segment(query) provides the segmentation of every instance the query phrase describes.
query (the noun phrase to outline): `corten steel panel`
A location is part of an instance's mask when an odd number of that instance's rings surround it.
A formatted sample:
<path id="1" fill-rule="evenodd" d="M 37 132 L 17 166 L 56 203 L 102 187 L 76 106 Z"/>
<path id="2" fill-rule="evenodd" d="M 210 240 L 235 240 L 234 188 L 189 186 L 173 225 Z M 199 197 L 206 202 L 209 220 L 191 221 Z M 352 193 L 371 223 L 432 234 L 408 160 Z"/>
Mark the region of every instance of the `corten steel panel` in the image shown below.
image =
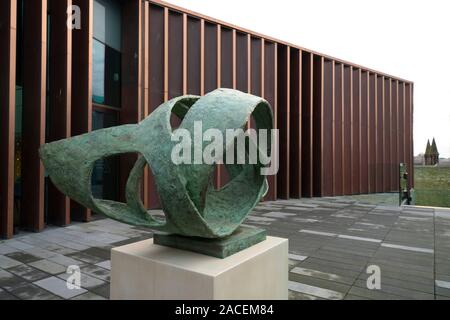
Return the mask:
<path id="1" fill-rule="evenodd" d="M 202 55 L 203 59 L 203 90 L 202 94 L 207 94 L 212 91 L 218 88 L 219 83 L 218 82 L 219 69 L 218 58 L 218 46 L 219 42 L 218 35 L 218 25 L 206 22 L 204 23 L 203 40 L 203 51 Z M 223 171 L 222 165 L 217 165 L 214 176 L 214 184 L 217 188 L 222 187 L 221 180 L 221 171 Z"/>
<path id="2" fill-rule="evenodd" d="M 333 88 L 334 84 L 334 62 L 326 59 L 324 62 L 323 85 L 322 123 L 321 133 L 322 146 L 321 161 L 322 167 L 321 180 L 322 196 L 332 196 L 334 193 L 334 177 L 333 166 L 334 162 L 333 147 L 334 123 L 333 124 L 334 104 Z"/>
<path id="3" fill-rule="evenodd" d="M 0 238 L 11 238 L 13 234 L 14 206 L 14 161 L 15 105 L 16 81 L 16 46 L 17 8 L 17 4 L 16 0 L 0 1 L 0 68 L 3 72 L 0 72 L 0 186 Z"/>
<path id="4" fill-rule="evenodd" d="M 302 52 L 296 49 L 292 48 L 290 50 L 290 66 L 291 70 L 290 75 L 290 152 L 290 198 L 301 198 L 302 190 L 301 191 L 302 181 L 302 160 L 301 155 L 302 149 L 301 130 L 302 108 L 301 101 L 302 103 L 301 94 L 301 83 L 302 69 L 301 71 Z"/>
<path id="5" fill-rule="evenodd" d="M 251 62 L 252 56 L 252 52 L 251 35 L 249 34 L 247 34 L 247 48 L 248 52 L 247 57 L 248 60 L 247 65 L 247 72 L 248 76 L 247 81 L 247 92 L 250 93 L 251 93 L 251 89 L 252 65 L 252 60 Z M 251 118 L 248 123 L 248 128 L 251 128 Z"/>
<path id="6" fill-rule="evenodd" d="M 383 79 L 381 76 L 377 76 L 376 80 L 377 82 L 377 93 L 376 116 L 376 150 L 377 148 L 376 157 L 376 192 L 381 192 L 385 191 L 383 187 L 384 169 L 383 165 L 384 149 L 383 131 L 384 107 L 383 84 Z"/>
<path id="7" fill-rule="evenodd" d="M 264 69 L 265 65 L 265 41 L 264 39 L 260 39 L 261 43 L 260 47 L 261 57 L 261 80 L 260 78 L 261 84 L 261 96 L 264 97 L 265 78 L 265 73 Z"/>
<path id="8" fill-rule="evenodd" d="M 278 50 L 277 56 L 278 60 L 277 67 L 278 71 L 277 78 L 277 105 L 279 136 L 279 171 L 277 177 L 277 197 L 283 199 L 288 199 L 290 194 L 289 190 L 290 184 L 290 170 L 289 166 L 290 150 L 290 125 L 289 121 L 290 107 L 290 103 L 289 99 L 290 93 L 290 52 L 289 47 L 283 46 L 278 46 L 277 50 Z"/>
<path id="9" fill-rule="evenodd" d="M 399 139 L 398 146 L 399 162 L 401 163 L 405 163 L 406 158 L 405 157 L 405 147 L 404 143 L 405 139 L 405 118 L 404 91 L 404 83 L 400 82 L 398 85 L 398 141 Z"/>
<path id="10" fill-rule="evenodd" d="M 201 33 L 201 24 L 200 20 L 188 16 L 187 25 L 188 28 L 187 33 L 188 42 L 187 40 L 187 64 L 188 62 L 187 70 L 188 74 L 187 81 L 187 88 L 189 94 L 200 95 L 201 86 L 200 85 L 200 70 L 201 60 L 200 62 L 201 54 L 200 52 L 201 48 L 201 41 L 200 37 Z"/>
<path id="11" fill-rule="evenodd" d="M 343 66 L 340 64 L 335 64 L 334 79 L 334 110 L 333 121 L 334 125 L 333 140 L 333 171 L 334 175 L 333 182 L 333 195 L 339 196 L 343 195 L 343 132 L 344 127 L 343 126 Z"/>
<path id="12" fill-rule="evenodd" d="M 412 185 L 411 182 L 411 173 L 413 170 L 412 164 L 413 164 L 412 160 L 411 141 L 412 140 L 411 133 L 411 121 L 410 123 L 411 115 L 411 89 L 409 84 L 405 84 L 405 109 L 404 113 L 405 125 L 405 139 L 404 143 L 405 147 L 405 161 L 407 165 L 409 176 L 408 182 L 408 186 L 410 189 Z"/>
<path id="13" fill-rule="evenodd" d="M 149 90 L 148 105 L 147 109 L 150 114 L 167 99 L 169 94 L 168 90 L 169 78 L 168 74 L 169 60 L 168 52 L 165 50 L 169 48 L 169 35 L 165 32 L 169 30 L 168 11 L 166 15 L 164 8 L 150 4 L 149 9 L 149 21 L 148 44 L 149 49 L 148 56 L 148 82 Z M 148 174 L 148 188 L 147 192 L 148 202 L 148 208 L 152 209 L 159 208 L 159 197 L 154 178 L 150 168 Z"/>
<path id="14" fill-rule="evenodd" d="M 391 126 L 392 129 L 391 134 L 391 153 L 392 157 L 391 166 L 391 172 L 392 176 L 391 183 L 391 190 L 399 190 L 399 185 L 398 176 L 399 170 L 398 166 L 400 161 L 399 162 L 399 157 L 398 146 L 399 140 L 398 138 L 399 134 L 398 129 L 399 131 L 398 110 L 398 81 L 391 81 Z"/>
<path id="15" fill-rule="evenodd" d="M 250 56 L 249 71 L 250 76 L 249 81 L 249 92 L 254 95 L 258 96 L 262 96 L 262 55 L 261 48 L 262 46 L 261 39 L 252 37 L 250 37 L 249 58 Z M 257 129 L 256 124 L 253 117 L 251 117 L 249 123 L 249 127 L 253 129 Z"/>
<path id="16" fill-rule="evenodd" d="M 261 79 L 262 75 L 262 57 L 261 48 L 262 46 L 261 39 L 255 38 L 251 38 L 251 77 L 250 76 L 251 82 L 251 94 L 258 96 L 262 96 L 262 83 Z M 256 128 L 253 125 L 252 128 Z"/>
<path id="17" fill-rule="evenodd" d="M 201 28 L 201 33 L 203 38 L 201 48 L 201 55 L 202 59 L 201 64 L 201 77 L 202 81 L 201 86 L 202 87 L 201 91 L 202 95 L 210 92 L 218 88 L 220 84 L 220 72 L 221 70 L 219 62 L 220 58 L 219 51 L 220 38 L 219 37 L 220 27 L 216 24 L 204 22 Z M 213 177 L 213 181 L 216 188 L 219 188 L 223 186 L 221 181 L 222 173 L 225 170 L 221 164 L 217 164 Z"/>
<path id="18" fill-rule="evenodd" d="M 313 197 L 313 55 L 302 51 L 302 84 L 301 89 L 302 91 L 301 96 L 302 114 L 300 127 L 301 131 L 302 146 L 301 153 L 302 167 L 301 165 L 302 185 L 302 196 L 307 197 Z"/>
<path id="19" fill-rule="evenodd" d="M 165 54 L 166 54 L 165 49 L 169 44 L 166 38 L 166 34 L 165 30 L 168 25 L 168 20 L 166 26 L 165 17 L 165 13 L 163 8 L 155 5 L 150 5 L 149 10 L 149 37 L 148 41 L 149 49 L 149 103 L 148 109 L 151 114 L 157 107 L 163 103 L 168 95 L 165 91 L 166 89 L 166 72 L 168 65 Z M 148 206 L 151 210 L 160 206 L 159 197 L 152 172 L 150 168 L 149 172 L 148 193 Z"/>
<path id="20" fill-rule="evenodd" d="M 322 139 L 322 115 L 324 99 L 324 58 L 314 55 L 313 60 L 313 151 L 313 186 L 313 196 L 318 197 L 323 196 L 322 187 L 323 164 L 322 159 L 322 148 L 323 144 Z"/>
<path id="21" fill-rule="evenodd" d="M 205 74 L 205 69 L 204 71 L 205 65 L 205 47 L 205 21 L 202 19 L 200 22 L 200 71 L 199 76 L 200 74 L 200 95 L 204 96 L 205 92 L 205 86 L 204 88 L 205 80 L 204 81 Z"/>
<path id="22" fill-rule="evenodd" d="M 232 32 L 232 59 L 233 67 L 232 65 L 233 81 L 233 87 L 231 88 L 236 89 L 237 87 L 237 42 L 237 33 L 235 29 L 233 29 Z"/>
<path id="23" fill-rule="evenodd" d="M 83 134 L 92 131 L 92 48 L 93 26 L 93 0 L 73 0 L 73 5 L 79 6 L 81 10 L 81 17 L 86 17 L 81 20 L 81 29 L 74 29 L 72 35 L 72 99 L 71 122 L 72 136 Z M 73 220 L 89 221 L 91 217 L 91 211 L 82 206 L 74 201 L 71 201 L 71 216 Z"/>
<path id="24" fill-rule="evenodd" d="M 142 96 L 141 101 L 142 107 L 141 105 L 142 119 L 147 117 L 149 113 L 149 45 L 149 3 L 146 1 L 144 1 L 142 11 L 142 15 L 141 46 L 141 72 L 142 90 L 141 92 Z M 142 186 L 142 201 L 145 208 L 149 207 L 149 186 L 150 180 L 149 176 L 150 172 L 147 165 L 144 169 L 143 175 L 141 180 Z"/>
<path id="25" fill-rule="evenodd" d="M 222 43 L 221 38 L 222 34 L 220 25 L 217 25 L 216 30 L 216 35 L 217 39 L 216 43 L 217 47 L 216 53 L 216 57 L 217 73 L 216 71 L 217 80 L 216 78 L 217 83 L 217 87 L 220 88 L 221 86 L 221 61 L 221 53 L 222 55 L 221 46 Z"/>
<path id="26" fill-rule="evenodd" d="M 163 22 L 164 41 L 163 39 L 164 47 L 163 46 L 164 53 L 164 61 L 163 68 L 164 72 L 163 83 L 164 103 L 165 102 L 169 100 L 169 11 L 167 7 L 165 7 L 163 13 L 163 18 L 164 24 Z"/>
<path id="27" fill-rule="evenodd" d="M 142 105 L 141 101 L 142 93 L 141 88 L 142 57 L 141 53 L 142 39 L 142 2 L 139 0 L 131 0 L 123 3 L 122 10 L 123 19 L 122 30 L 123 39 L 122 44 L 122 63 L 121 67 L 122 71 L 122 85 L 120 121 L 121 124 L 131 124 L 138 123 L 142 118 Z M 119 171 L 120 179 L 119 188 L 120 200 L 125 202 L 125 190 L 129 175 L 137 159 L 137 155 L 129 154 L 119 156 L 119 162 L 120 166 Z"/>
<path id="28" fill-rule="evenodd" d="M 23 147 L 22 176 L 23 200 L 22 207 L 21 224 L 25 229 L 37 232 L 44 228 L 44 191 L 45 187 L 44 178 L 44 167 L 40 160 L 38 150 L 45 142 L 46 84 L 47 27 L 47 0 L 26 0 L 24 4 L 24 53 L 23 70 L 24 74 L 23 83 Z"/>
<path id="29" fill-rule="evenodd" d="M 361 100 L 360 115 L 360 145 L 361 163 L 360 161 L 361 169 L 361 188 L 360 192 L 364 194 L 369 193 L 369 179 L 368 156 L 369 152 L 368 119 L 368 90 L 369 86 L 368 79 L 368 72 L 361 72 L 361 95 L 360 102 Z"/>
<path id="30" fill-rule="evenodd" d="M 248 81 L 249 77 L 248 72 L 248 44 L 247 35 L 236 31 L 236 89 L 244 92 L 248 92 Z"/>
<path id="31" fill-rule="evenodd" d="M 49 67 L 50 100 L 48 106 L 49 110 L 48 137 L 48 142 L 56 141 L 70 137 L 71 133 L 71 101 L 72 79 L 72 30 L 66 26 L 68 16 L 66 12 L 68 7 L 72 5 L 72 0 L 49 0 L 49 10 L 52 27 L 50 31 L 50 49 L 49 56 L 51 63 Z M 49 179 L 48 192 L 48 222 L 54 224 L 63 226 L 70 223 L 70 199 L 62 194 Z"/>
<path id="32" fill-rule="evenodd" d="M 269 42 L 265 42 L 264 45 L 264 98 L 269 102 L 272 107 L 274 115 L 274 123 L 275 129 L 277 126 L 277 104 L 276 99 L 277 95 L 276 90 L 277 83 L 276 82 L 276 71 L 277 67 L 276 50 L 276 44 Z M 276 175 L 268 176 L 269 189 L 265 200 L 272 201 L 277 199 L 277 180 Z"/>
<path id="33" fill-rule="evenodd" d="M 369 184 L 369 193 L 373 193 L 376 192 L 376 179 L 377 175 L 376 166 L 377 153 L 376 142 L 376 124 L 377 120 L 376 115 L 376 102 L 377 98 L 376 91 L 377 93 L 376 75 L 370 72 L 369 79 L 369 96 L 368 119 L 368 145 L 369 143 L 368 150 L 369 150 L 368 155 Z"/>
<path id="34" fill-rule="evenodd" d="M 231 29 L 219 27 L 221 28 L 217 31 L 220 33 L 220 39 L 218 39 L 218 70 L 220 70 L 218 85 L 223 88 L 233 88 L 233 32 Z M 217 169 L 218 173 L 217 180 L 218 181 L 217 186 L 222 187 L 226 185 L 229 181 L 229 177 L 226 169 L 224 165 L 219 164 Z"/>
<path id="35" fill-rule="evenodd" d="M 222 71 L 222 50 L 221 48 L 222 42 L 221 38 L 222 34 L 221 26 L 217 24 L 216 29 L 216 39 L 217 37 L 216 46 L 216 84 L 218 88 L 222 87 L 221 83 L 222 77 L 221 73 Z M 227 175 L 226 168 L 223 163 L 217 163 L 216 166 L 215 184 L 216 188 L 220 188 L 226 185 L 229 181 Z"/>
<path id="36" fill-rule="evenodd" d="M 344 66 L 343 85 L 343 133 L 342 131 L 343 139 L 343 192 L 346 196 L 352 194 L 352 174 L 354 169 L 352 167 L 352 153 L 353 147 L 352 130 L 353 126 L 352 119 L 352 88 L 352 69 L 348 66 Z"/>
<path id="37" fill-rule="evenodd" d="M 204 39 L 204 93 L 206 94 L 214 90 L 218 87 L 217 78 L 217 52 L 218 48 L 217 29 L 217 25 L 205 22 Z"/>
<path id="38" fill-rule="evenodd" d="M 230 29 L 221 27 L 221 87 L 226 88 L 233 88 L 233 31 Z"/>
<path id="39" fill-rule="evenodd" d="M 168 26 L 169 30 L 168 39 L 168 87 L 168 95 L 170 99 L 183 95 L 183 25 L 183 17 L 180 13 L 169 11 L 169 19 Z"/>
<path id="40" fill-rule="evenodd" d="M 353 68 L 352 73 L 352 115 L 351 113 L 352 121 L 352 139 L 351 162 L 351 170 L 350 174 L 352 178 L 352 194 L 357 194 L 361 193 L 361 143 L 360 145 L 361 137 L 361 120 L 360 116 L 361 100 L 361 70 Z"/>
<path id="41" fill-rule="evenodd" d="M 149 85 L 149 111 L 150 113 L 156 109 L 160 104 L 164 102 L 164 82 L 165 76 L 164 72 L 165 60 L 165 28 L 164 9 L 157 6 L 151 5 L 149 9 Z"/>
<path id="42" fill-rule="evenodd" d="M 188 82 L 187 84 L 188 79 L 187 68 L 188 68 L 187 57 L 188 43 L 188 39 L 187 35 L 188 33 L 187 29 L 188 27 L 187 23 L 188 19 L 187 14 L 184 13 L 182 19 L 183 17 L 182 34 L 182 47 L 183 55 L 182 53 L 183 58 L 182 61 L 183 81 L 182 79 L 183 85 L 183 95 L 187 95 L 188 89 Z"/>
<path id="43" fill-rule="evenodd" d="M 383 163 L 384 169 L 384 191 L 393 191 L 392 186 L 392 174 L 391 142 L 392 138 L 391 131 L 391 88 L 390 79 L 385 78 L 384 81 L 384 131 L 384 139 L 385 143 L 384 148 L 384 159 Z"/>

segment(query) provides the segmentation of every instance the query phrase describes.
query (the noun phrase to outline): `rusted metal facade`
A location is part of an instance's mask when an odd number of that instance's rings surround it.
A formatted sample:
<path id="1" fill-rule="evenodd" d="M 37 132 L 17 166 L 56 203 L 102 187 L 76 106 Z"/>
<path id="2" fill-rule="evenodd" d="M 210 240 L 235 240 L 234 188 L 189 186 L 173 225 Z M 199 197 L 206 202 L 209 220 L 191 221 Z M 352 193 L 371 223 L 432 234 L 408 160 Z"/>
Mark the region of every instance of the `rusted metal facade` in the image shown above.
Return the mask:
<path id="1" fill-rule="evenodd" d="M 413 82 L 395 77 L 234 26 L 160 1 L 122 0 L 121 109 L 95 104 L 92 99 L 92 60 L 94 24 L 93 0 L 23 0 L 23 55 L 17 56 L 18 39 L 17 32 L 18 0 L 1 0 L 0 7 L 0 237 L 13 237 L 15 201 L 14 180 L 15 146 L 14 142 L 15 122 L 16 59 L 23 60 L 22 171 L 22 202 L 20 227 L 34 231 L 41 231 L 46 224 L 67 225 L 72 220 L 90 221 L 91 212 L 63 196 L 50 183 L 45 187 L 45 171 L 38 157 L 38 147 L 44 143 L 92 131 L 92 114 L 96 109 L 113 114 L 118 120 L 117 124 L 136 123 L 148 115 L 164 101 L 183 94 L 203 95 L 219 87 L 233 88 L 264 97 L 274 107 L 276 127 L 280 130 L 280 169 L 278 175 L 269 177 L 270 190 L 266 200 L 398 191 L 398 163 L 403 162 L 413 168 Z M 148 208 L 158 208 L 158 196 L 151 173 L 146 170 L 143 185 L 143 201 Z M 127 176 L 136 159 L 135 155 L 120 156 L 118 187 L 122 195 Z M 81 8 L 81 30 L 66 28 L 67 7 L 73 4 Z M 228 177 L 222 167 L 218 167 L 215 182 L 218 187 L 226 183 Z M 47 17 L 51 20 L 51 28 L 47 31 Z M 411 173 L 410 186 L 414 182 Z"/>

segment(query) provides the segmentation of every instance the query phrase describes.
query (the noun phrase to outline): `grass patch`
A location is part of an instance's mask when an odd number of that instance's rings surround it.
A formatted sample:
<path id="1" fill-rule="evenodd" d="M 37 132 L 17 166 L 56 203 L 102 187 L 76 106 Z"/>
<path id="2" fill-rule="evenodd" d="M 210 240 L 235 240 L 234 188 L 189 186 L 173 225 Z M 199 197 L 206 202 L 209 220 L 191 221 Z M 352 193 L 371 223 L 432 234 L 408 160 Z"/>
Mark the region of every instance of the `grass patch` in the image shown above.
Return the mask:
<path id="1" fill-rule="evenodd" d="M 450 167 L 415 166 L 414 171 L 414 181 L 415 185 L 414 189 L 416 194 L 416 205 L 423 206 L 450 207 Z"/>

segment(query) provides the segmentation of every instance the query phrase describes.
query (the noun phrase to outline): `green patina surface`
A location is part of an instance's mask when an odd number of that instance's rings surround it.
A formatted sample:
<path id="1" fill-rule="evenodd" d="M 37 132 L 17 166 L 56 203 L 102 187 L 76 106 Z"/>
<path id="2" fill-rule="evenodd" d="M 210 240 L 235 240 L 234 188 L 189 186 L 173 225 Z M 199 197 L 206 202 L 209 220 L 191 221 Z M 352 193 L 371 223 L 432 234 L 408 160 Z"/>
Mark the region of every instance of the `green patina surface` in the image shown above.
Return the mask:
<path id="1" fill-rule="evenodd" d="M 41 158 L 52 181 L 61 192 L 88 208 L 104 214 L 113 219 L 133 225 L 147 227 L 158 231 L 185 236 L 215 239 L 231 236 L 266 193 L 268 188 L 266 177 L 259 174 L 263 164 L 225 165 L 230 177 L 230 182 L 216 191 L 212 183 L 215 166 L 203 164 L 188 164 L 176 165 L 171 160 L 172 149 L 178 143 L 171 139 L 177 130 L 185 129 L 194 134 L 194 123 L 201 120 L 203 133 L 209 129 L 218 129 L 225 138 L 227 129 L 245 128 L 252 115 L 258 129 L 273 129 L 273 115 L 270 105 L 262 98 L 229 89 L 218 89 L 203 97 L 187 96 L 176 98 L 161 105 L 147 118 L 138 124 L 118 126 L 97 131 L 44 145 L 40 151 Z M 114 155 L 134 152 L 140 155 L 130 174 L 126 189 L 126 203 L 122 203 L 94 198 L 91 191 L 91 176 L 94 164 L 97 160 Z M 140 181 L 147 163 L 153 173 L 166 221 L 162 221 L 151 216 L 145 208 L 140 197 Z M 172 129 L 170 122 L 172 112 L 182 120 L 179 129 Z M 233 142 L 224 141 L 224 152 L 230 148 Z"/>
<path id="2" fill-rule="evenodd" d="M 154 243 L 160 245 L 191 251 L 219 258 L 225 258 L 265 240 L 266 240 L 266 232 L 265 230 L 250 226 L 240 226 L 231 236 L 217 239 L 209 239 L 194 237 L 189 237 L 159 233 L 154 233 Z"/>

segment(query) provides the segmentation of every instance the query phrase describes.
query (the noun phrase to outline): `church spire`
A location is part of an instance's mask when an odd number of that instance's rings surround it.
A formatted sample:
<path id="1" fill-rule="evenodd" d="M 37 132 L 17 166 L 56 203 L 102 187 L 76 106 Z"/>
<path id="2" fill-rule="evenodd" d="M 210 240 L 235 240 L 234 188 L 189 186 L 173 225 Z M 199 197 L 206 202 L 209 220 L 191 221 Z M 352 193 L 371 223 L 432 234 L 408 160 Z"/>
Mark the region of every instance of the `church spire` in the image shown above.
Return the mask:
<path id="1" fill-rule="evenodd" d="M 428 138 L 425 152 L 425 155 L 430 155 L 431 151 L 431 147 L 429 139 Z"/>
<path id="2" fill-rule="evenodd" d="M 439 155 L 437 147 L 435 140 L 435 138 L 433 138 L 431 148 L 431 153 L 435 155 Z"/>

